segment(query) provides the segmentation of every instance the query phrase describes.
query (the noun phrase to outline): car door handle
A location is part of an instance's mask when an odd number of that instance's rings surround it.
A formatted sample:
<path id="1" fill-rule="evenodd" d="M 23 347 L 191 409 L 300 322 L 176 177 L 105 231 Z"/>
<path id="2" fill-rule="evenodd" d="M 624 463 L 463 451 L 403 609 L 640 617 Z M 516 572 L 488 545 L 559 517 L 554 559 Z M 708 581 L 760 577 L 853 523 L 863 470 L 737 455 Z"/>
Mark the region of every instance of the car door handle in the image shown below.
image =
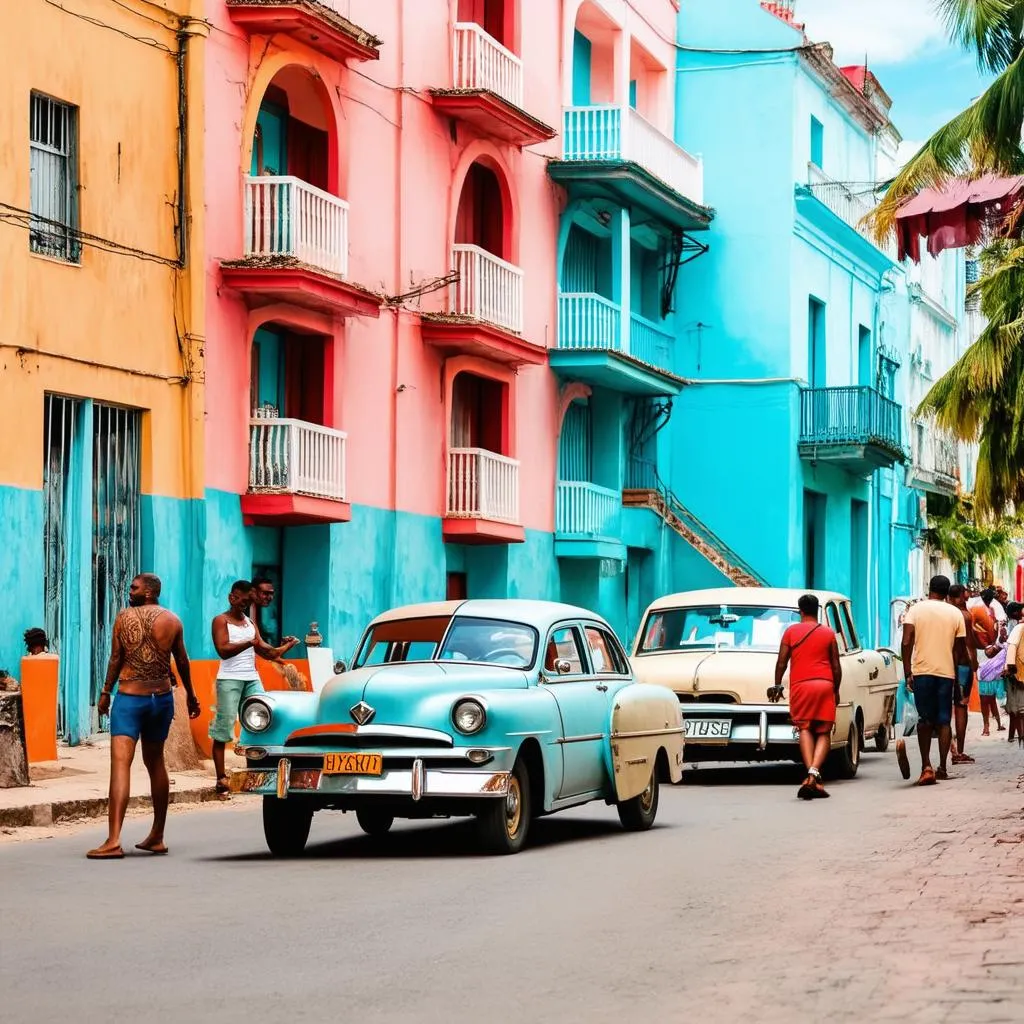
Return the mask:
<path id="1" fill-rule="evenodd" d="M 869 680 L 875 680 L 879 675 L 879 669 L 875 668 L 869 672 Z"/>
<path id="2" fill-rule="evenodd" d="M 859 664 L 863 664 L 865 663 L 865 659 L 864 657 L 860 657 L 857 659 Z"/>
<path id="3" fill-rule="evenodd" d="M 608 688 L 607 684 L 601 683 L 596 683 L 596 689 L 601 692 L 607 692 Z"/>

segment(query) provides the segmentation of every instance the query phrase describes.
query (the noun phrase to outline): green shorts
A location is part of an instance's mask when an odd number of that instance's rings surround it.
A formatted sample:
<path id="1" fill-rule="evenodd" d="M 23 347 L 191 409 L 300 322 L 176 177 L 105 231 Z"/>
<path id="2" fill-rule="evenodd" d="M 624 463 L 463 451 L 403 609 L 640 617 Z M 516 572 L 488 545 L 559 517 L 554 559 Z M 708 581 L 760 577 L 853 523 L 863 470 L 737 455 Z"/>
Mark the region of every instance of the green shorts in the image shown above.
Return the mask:
<path id="1" fill-rule="evenodd" d="M 210 738 L 216 742 L 229 743 L 235 739 L 235 726 L 243 700 L 253 695 L 264 692 L 262 684 L 258 678 L 250 680 L 218 679 L 215 684 L 216 690 L 216 703 L 209 731 Z"/>

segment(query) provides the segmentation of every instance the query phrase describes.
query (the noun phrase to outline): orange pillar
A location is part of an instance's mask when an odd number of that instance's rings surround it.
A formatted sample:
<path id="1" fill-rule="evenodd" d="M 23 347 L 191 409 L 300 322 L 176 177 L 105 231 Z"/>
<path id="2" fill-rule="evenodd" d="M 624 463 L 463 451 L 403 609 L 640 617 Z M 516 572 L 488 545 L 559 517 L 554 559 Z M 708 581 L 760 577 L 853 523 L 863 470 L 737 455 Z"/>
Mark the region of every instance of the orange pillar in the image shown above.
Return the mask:
<path id="1" fill-rule="evenodd" d="M 59 659 L 57 655 L 46 654 L 24 657 L 21 662 L 21 685 L 25 724 L 25 735 L 27 759 L 30 764 L 57 760 L 57 712 Z"/>

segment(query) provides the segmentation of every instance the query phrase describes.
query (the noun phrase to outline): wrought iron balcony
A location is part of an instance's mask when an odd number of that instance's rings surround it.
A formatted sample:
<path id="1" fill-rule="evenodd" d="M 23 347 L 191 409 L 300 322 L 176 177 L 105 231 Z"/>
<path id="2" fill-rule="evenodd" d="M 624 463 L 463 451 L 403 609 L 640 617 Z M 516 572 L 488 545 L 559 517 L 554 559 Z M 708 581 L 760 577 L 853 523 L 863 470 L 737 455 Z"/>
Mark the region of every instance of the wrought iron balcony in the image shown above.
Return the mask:
<path id="1" fill-rule="evenodd" d="M 956 495 L 960 485 L 959 450 L 957 442 L 945 435 L 936 433 L 934 424 L 918 424 L 918 442 L 914 445 L 913 460 L 910 471 L 910 484 L 922 490 L 949 496 Z M 922 425 L 925 432 L 921 434 Z"/>
<path id="2" fill-rule="evenodd" d="M 867 475 L 875 469 L 907 461 L 902 439 L 902 410 L 900 405 L 867 386 L 811 388 L 802 390 L 799 447 L 801 456 L 812 461 L 833 462 L 858 475 Z"/>
<path id="3" fill-rule="evenodd" d="M 862 225 L 862 220 L 870 214 L 874 206 L 868 197 L 854 193 L 843 183 L 835 180 L 826 174 L 815 163 L 809 163 L 806 190 L 826 207 L 837 217 L 883 253 L 893 262 L 897 262 L 898 253 L 895 239 L 888 235 L 881 245 L 875 241 L 869 230 Z"/>

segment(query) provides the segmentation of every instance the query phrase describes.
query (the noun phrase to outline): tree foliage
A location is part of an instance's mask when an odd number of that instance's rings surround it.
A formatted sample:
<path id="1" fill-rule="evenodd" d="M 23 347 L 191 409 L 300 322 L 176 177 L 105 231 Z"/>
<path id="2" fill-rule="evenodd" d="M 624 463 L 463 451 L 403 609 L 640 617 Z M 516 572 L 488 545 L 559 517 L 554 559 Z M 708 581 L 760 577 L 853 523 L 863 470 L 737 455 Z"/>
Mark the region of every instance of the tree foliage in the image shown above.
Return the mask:
<path id="1" fill-rule="evenodd" d="M 994 523 L 979 519 L 973 495 L 967 494 L 954 499 L 947 507 L 930 514 L 926 540 L 930 547 L 939 551 L 957 567 L 970 566 L 981 563 L 992 567 L 1013 562 L 1017 559 L 1015 541 L 1024 531 L 1024 521 L 1019 515 L 1004 517 Z"/>

